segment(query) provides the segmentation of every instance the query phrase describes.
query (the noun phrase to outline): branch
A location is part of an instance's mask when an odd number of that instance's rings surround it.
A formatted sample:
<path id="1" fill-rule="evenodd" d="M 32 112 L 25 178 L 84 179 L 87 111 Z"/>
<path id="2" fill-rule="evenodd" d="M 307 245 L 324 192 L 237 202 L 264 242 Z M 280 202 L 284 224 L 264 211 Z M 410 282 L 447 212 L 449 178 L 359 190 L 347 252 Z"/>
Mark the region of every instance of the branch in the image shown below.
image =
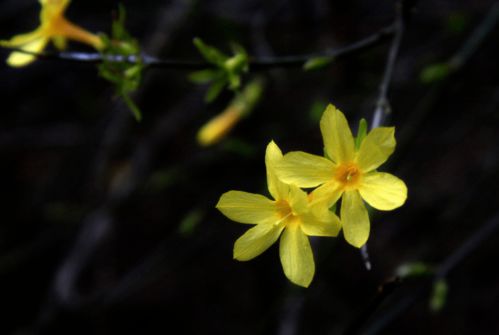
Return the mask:
<path id="1" fill-rule="evenodd" d="M 392 24 L 381 29 L 377 32 L 371 35 L 342 48 L 328 50 L 321 53 L 291 56 L 274 57 L 252 58 L 249 63 L 250 68 L 257 71 L 262 70 L 266 70 L 279 67 L 302 67 L 309 59 L 317 57 L 327 57 L 336 59 L 341 58 L 362 52 L 382 43 L 392 36 L 395 32 L 395 28 Z M 82 63 L 98 64 L 105 60 L 113 62 L 125 62 L 133 64 L 139 62 L 139 56 L 108 55 L 106 56 L 99 53 L 69 52 L 47 52 L 37 53 L 28 51 L 18 48 L 8 48 L 14 51 L 35 56 L 41 60 L 58 60 Z M 173 59 L 161 59 L 145 54 L 141 54 L 140 59 L 145 66 L 152 68 L 190 70 L 197 70 L 211 68 L 213 65 L 207 62 L 201 61 L 189 61 Z"/>
<path id="2" fill-rule="evenodd" d="M 397 4 L 396 11 L 395 32 L 388 55 L 386 66 L 382 81 L 379 88 L 379 93 L 371 125 L 371 129 L 379 127 L 382 125 L 386 117 L 392 112 L 388 98 L 388 91 L 392 78 L 393 72 L 399 51 L 405 26 L 405 15 L 404 2 L 402 2 Z"/>
<path id="3" fill-rule="evenodd" d="M 391 109 L 388 97 L 388 91 L 392 78 L 393 72 L 399 51 L 405 26 L 405 23 L 408 18 L 410 11 L 415 4 L 415 1 L 402 1 L 396 4 L 396 16 L 394 24 L 394 34 L 389 51 L 384 74 L 379 88 L 379 92 L 371 124 L 371 129 L 373 129 L 381 126 L 386 118 L 391 113 Z M 366 269 L 369 271 L 372 267 L 366 243 L 360 250 L 363 261 Z"/>

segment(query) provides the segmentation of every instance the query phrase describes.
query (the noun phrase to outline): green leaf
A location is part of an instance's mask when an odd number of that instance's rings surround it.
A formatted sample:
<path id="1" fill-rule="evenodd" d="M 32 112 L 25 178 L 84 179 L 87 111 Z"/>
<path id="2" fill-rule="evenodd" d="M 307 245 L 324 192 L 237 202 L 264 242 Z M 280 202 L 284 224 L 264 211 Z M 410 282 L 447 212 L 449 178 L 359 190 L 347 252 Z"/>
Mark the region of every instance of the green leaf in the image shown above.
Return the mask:
<path id="1" fill-rule="evenodd" d="M 228 57 L 224 54 L 214 47 L 206 44 L 199 38 L 195 38 L 194 37 L 193 42 L 195 46 L 205 59 L 207 61 L 213 64 L 221 66 L 225 61 Z"/>
<path id="2" fill-rule="evenodd" d="M 214 101 L 219 95 L 222 91 L 226 83 L 225 80 L 221 79 L 223 80 L 218 80 L 213 82 L 209 88 L 205 96 L 205 102 L 210 103 Z"/>
<path id="3" fill-rule="evenodd" d="M 448 287 L 447 282 L 443 279 L 439 279 L 434 283 L 429 304 L 430 309 L 433 313 L 437 313 L 441 311 L 445 305 L 447 299 L 448 293 Z"/>
<path id="4" fill-rule="evenodd" d="M 362 118 L 359 123 L 359 125 L 357 135 L 355 139 L 355 146 L 356 150 L 359 150 L 362 142 L 366 136 L 367 134 L 367 127 L 368 129 L 367 121 L 363 118 Z"/>
<path id="5" fill-rule="evenodd" d="M 214 80 L 220 77 L 220 71 L 215 69 L 204 69 L 206 70 L 202 70 L 194 72 L 189 74 L 188 79 L 192 82 L 196 83 L 197 84 L 203 84 Z"/>
<path id="6" fill-rule="evenodd" d="M 215 65 L 216 69 L 210 69 L 194 72 L 188 78 L 195 83 L 202 83 L 213 82 L 205 97 L 205 102 L 211 102 L 217 97 L 226 85 L 229 89 L 234 91 L 238 90 L 241 86 L 242 79 L 241 78 L 242 74 L 248 71 L 249 67 L 248 57 L 245 51 L 241 46 L 235 45 L 232 48 L 235 53 L 232 57 L 228 57 L 217 49 L 204 43 L 200 38 L 194 38 L 194 44 L 207 61 Z"/>
<path id="7" fill-rule="evenodd" d="M 308 59 L 303 66 L 304 71 L 309 71 L 318 70 L 323 68 L 329 65 L 334 59 L 332 56 L 318 56 L 320 57 L 316 57 Z"/>
<path id="8" fill-rule="evenodd" d="M 178 228 L 179 233 L 184 236 L 188 236 L 191 235 L 202 220 L 204 216 L 205 212 L 199 209 L 194 209 L 184 217 L 180 224 Z"/>
<path id="9" fill-rule="evenodd" d="M 126 93 L 125 93 L 121 95 L 121 96 L 125 103 L 128 107 L 134 116 L 137 122 L 140 122 L 142 119 L 142 114 L 140 110 L 136 104 L 133 101 L 130 96 Z"/>
<path id="10" fill-rule="evenodd" d="M 137 41 L 128 32 L 125 27 L 126 12 L 124 7 L 120 4 L 118 10 L 118 15 L 112 24 L 112 32 L 111 37 L 102 34 L 101 37 L 104 42 L 105 47 L 101 53 L 103 57 L 102 63 L 98 65 L 99 75 L 114 85 L 117 95 L 121 97 L 132 113 L 137 121 L 141 120 L 142 116 L 141 112 L 137 105 L 131 99 L 130 94 L 139 88 L 141 81 L 144 65 L 140 56 L 140 47 Z M 123 56 L 124 61 L 116 61 L 116 56 Z M 130 58 L 134 61 L 131 62 L 126 58 Z"/>
<path id="11" fill-rule="evenodd" d="M 445 79 L 451 72 L 452 69 L 449 63 L 438 63 L 429 65 L 423 69 L 420 75 L 420 81 L 426 84 L 431 83 Z"/>
<path id="12" fill-rule="evenodd" d="M 396 273 L 400 278 L 405 278 L 429 275 L 433 274 L 433 268 L 427 264 L 422 262 L 414 262 L 410 263 L 407 263 L 402 265 L 397 268 Z"/>

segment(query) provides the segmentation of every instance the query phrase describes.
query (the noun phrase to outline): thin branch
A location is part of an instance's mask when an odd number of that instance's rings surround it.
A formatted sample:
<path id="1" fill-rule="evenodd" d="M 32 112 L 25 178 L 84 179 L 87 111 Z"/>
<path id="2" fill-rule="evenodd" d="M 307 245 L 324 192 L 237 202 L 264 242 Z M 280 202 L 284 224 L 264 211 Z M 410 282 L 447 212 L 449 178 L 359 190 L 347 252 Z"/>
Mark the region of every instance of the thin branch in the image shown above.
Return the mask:
<path id="1" fill-rule="evenodd" d="M 488 35 L 496 25 L 499 18 L 499 2 L 496 2 L 489 11 L 488 15 L 486 17 L 479 26 L 475 29 L 471 35 L 466 41 L 462 48 L 451 58 L 450 63 L 451 67 L 455 70 L 463 66 L 468 60 L 475 52 L 480 46 Z"/>
<path id="2" fill-rule="evenodd" d="M 371 125 L 371 129 L 379 127 L 383 124 L 386 117 L 392 112 L 388 98 L 388 92 L 401 43 L 405 25 L 404 18 L 404 13 L 403 2 L 397 4 L 396 11 L 395 32 L 388 55 L 388 57 L 382 81 L 379 88 L 379 93 Z"/>
<path id="3" fill-rule="evenodd" d="M 396 16 L 394 24 L 394 34 L 389 51 L 384 74 L 379 89 L 379 93 L 372 119 L 371 125 L 371 129 L 379 127 L 383 124 L 387 116 L 392 112 L 388 98 L 388 91 L 392 78 L 395 65 L 399 51 L 405 27 L 405 22 L 408 17 L 408 14 L 415 4 L 414 2 L 406 3 L 409 1 L 402 1 L 396 4 Z M 366 269 L 369 271 L 372 267 L 366 243 L 360 250 L 363 261 Z"/>
<path id="4" fill-rule="evenodd" d="M 103 55 L 99 53 L 69 52 L 48 52 L 36 53 L 17 48 L 10 48 L 11 50 L 35 56 L 39 59 L 44 60 L 59 60 L 82 63 L 98 64 L 105 60 L 113 62 L 119 62 L 136 63 L 140 61 L 148 67 L 153 68 L 169 69 L 188 70 L 197 70 L 209 68 L 214 65 L 203 61 L 189 61 L 173 59 L 160 59 L 143 53 L 140 57 L 133 55 L 128 56 L 118 55 Z M 303 55 L 276 57 L 267 57 L 250 59 L 249 65 L 252 70 L 265 70 L 280 67 L 302 67 L 309 59 L 317 57 L 328 57 L 336 59 L 362 52 L 382 43 L 391 37 L 395 31 L 394 26 L 390 25 L 369 36 L 344 47 L 337 49 L 333 49 L 320 53 Z"/>

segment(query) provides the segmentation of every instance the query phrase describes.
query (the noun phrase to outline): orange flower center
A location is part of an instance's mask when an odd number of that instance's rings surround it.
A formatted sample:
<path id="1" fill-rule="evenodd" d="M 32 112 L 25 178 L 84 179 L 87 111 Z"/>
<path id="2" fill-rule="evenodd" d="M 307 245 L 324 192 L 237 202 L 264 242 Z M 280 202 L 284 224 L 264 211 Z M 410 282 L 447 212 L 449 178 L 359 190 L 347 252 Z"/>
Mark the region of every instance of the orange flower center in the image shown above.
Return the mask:
<path id="1" fill-rule="evenodd" d="M 337 168 L 334 176 L 335 180 L 339 182 L 343 187 L 353 189 L 357 188 L 359 183 L 362 176 L 362 173 L 356 164 L 352 162 L 344 163 L 340 164 Z"/>
<path id="2" fill-rule="evenodd" d="M 296 216 L 294 215 L 292 210 L 289 204 L 286 200 L 279 200 L 276 202 L 277 212 L 278 210 L 279 221 L 276 222 L 275 225 L 278 225 L 282 223 L 286 223 L 286 225 L 287 225 L 295 221 Z"/>

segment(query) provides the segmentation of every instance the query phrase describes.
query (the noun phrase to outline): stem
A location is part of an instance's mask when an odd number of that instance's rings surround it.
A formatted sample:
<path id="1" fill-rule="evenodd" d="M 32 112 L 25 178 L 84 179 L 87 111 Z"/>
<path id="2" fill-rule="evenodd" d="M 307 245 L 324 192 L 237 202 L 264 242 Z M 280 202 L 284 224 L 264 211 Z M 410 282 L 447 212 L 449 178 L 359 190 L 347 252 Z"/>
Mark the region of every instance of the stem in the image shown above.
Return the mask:
<path id="1" fill-rule="evenodd" d="M 380 44 L 393 35 L 395 31 L 395 27 L 390 25 L 369 36 L 344 47 L 315 54 L 277 57 L 253 58 L 249 63 L 250 68 L 256 70 L 265 70 L 280 67 L 302 67 L 310 58 L 319 57 L 330 57 L 336 59 L 362 52 Z M 51 53 L 45 52 L 39 53 L 31 52 L 18 48 L 9 48 L 15 51 L 35 56 L 40 59 L 51 60 L 60 60 L 77 62 L 82 63 L 100 63 L 104 60 L 115 62 L 137 63 L 139 61 L 137 56 L 110 55 L 104 56 L 99 53 L 67 52 Z M 173 59 L 159 59 L 153 56 L 144 54 L 140 56 L 144 65 L 153 68 L 169 69 L 190 70 L 197 70 L 211 68 L 212 64 L 202 61 L 188 61 Z"/>
<path id="2" fill-rule="evenodd" d="M 398 3 L 396 8 L 397 14 L 395 22 L 395 32 L 389 52 L 384 74 L 379 89 L 379 93 L 371 125 L 371 129 L 379 127 L 382 125 L 386 117 L 392 112 L 388 98 L 388 91 L 392 78 L 393 72 L 399 51 L 404 30 L 404 20 L 402 3 Z"/>

